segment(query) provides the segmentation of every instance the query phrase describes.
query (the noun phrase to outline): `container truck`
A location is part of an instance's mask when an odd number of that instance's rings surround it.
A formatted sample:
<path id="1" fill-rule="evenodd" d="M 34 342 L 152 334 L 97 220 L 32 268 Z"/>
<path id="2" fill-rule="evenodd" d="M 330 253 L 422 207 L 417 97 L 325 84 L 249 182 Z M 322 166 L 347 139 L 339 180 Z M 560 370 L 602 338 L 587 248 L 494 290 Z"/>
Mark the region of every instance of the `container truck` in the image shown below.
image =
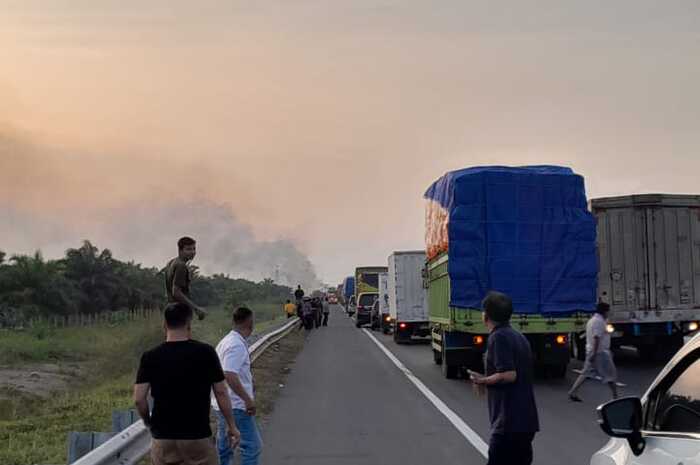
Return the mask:
<path id="1" fill-rule="evenodd" d="M 379 286 L 379 274 L 388 272 L 388 267 L 369 266 L 371 267 L 357 267 L 355 271 L 355 293 L 356 311 L 354 316 L 355 320 L 355 326 L 359 328 L 363 325 L 371 323 L 371 318 L 372 308 L 376 299 L 378 298 Z"/>
<path id="2" fill-rule="evenodd" d="M 599 297 L 611 305 L 609 319 L 613 346 L 627 345 L 636 347 L 642 358 L 651 358 L 663 352 L 675 353 L 683 344 L 684 335 L 696 330 L 700 319 L 700 195 L 647 194 L 595 199 L 591 202 L 592 211 L 597 220 L 599 268 Z M 583 348 L 578 344 L 579 353 L 583 353 Z"/>
<path id="3" fill-rule="evenodd" d="M 344 307 L 346 312 L 349 312 L 349 308 L 350 298 L 354 296 L 355 290 L 355 276 L 348 276 L 343 280 L 342 287 L 342 291 L 340 295 L 342 300 L 341 302 Z"/>
<path id="4" fill-rule="evenodd" d="M 399 251 L 391 254 L 388 259 L 389 276 L 388 285 L 390 318 L 393 326 L 393 336 L 396 343 L 402 343 L 410 341 L 414 337 L 426 337 L 430 335 L 427 299 L 427 292 L 424 285 L 423 272 L 426 256 L 425 251 Z"/>
<path id="5" fill-rule="evenodd" d="M 481 302 L 490 290 L 504 292 L 512 298 L 514 309 L 511 325 L 526 336 L 532 347 L 536 367 L 558 377 L 564 377 L 570 357 L 570 334 L 581 333 L 596 304 L 597 278 L 595 219 L 588 209 L 583 178 L 568 168 L 551 166 L 513 167 L 475 167 L 448 173 L 435 182 L 426 192 L 426 228 L 428 303 L 434 361 L 441 366 L 444 377 L 456 378 L 464 367 L 483 372 L 483 355 L 488 341 L 488 331 L 483 321 Z"/>

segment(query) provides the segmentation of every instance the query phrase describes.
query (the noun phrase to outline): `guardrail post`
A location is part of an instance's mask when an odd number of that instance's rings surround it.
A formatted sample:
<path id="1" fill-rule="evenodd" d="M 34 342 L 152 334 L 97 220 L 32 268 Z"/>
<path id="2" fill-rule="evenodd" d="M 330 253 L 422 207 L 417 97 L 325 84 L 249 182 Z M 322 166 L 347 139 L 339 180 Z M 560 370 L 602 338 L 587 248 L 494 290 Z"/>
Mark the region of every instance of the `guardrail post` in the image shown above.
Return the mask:
<path id="1" fill-rule="evenodd" d="M 114 437 L 116 433 L 94 432 L 70 432 L 68 440 L 68 464 L 71 464 Z"/>
<path id="2" fill-rule="evenodd" d="M 133 424 L 137 422 L 140 418 L 138 414 L 133 408 L 129 410 L 121 411 L 113 411 L 112 416 L 112 431 L 116 433 L 120 432 L 124 430 Z"/>

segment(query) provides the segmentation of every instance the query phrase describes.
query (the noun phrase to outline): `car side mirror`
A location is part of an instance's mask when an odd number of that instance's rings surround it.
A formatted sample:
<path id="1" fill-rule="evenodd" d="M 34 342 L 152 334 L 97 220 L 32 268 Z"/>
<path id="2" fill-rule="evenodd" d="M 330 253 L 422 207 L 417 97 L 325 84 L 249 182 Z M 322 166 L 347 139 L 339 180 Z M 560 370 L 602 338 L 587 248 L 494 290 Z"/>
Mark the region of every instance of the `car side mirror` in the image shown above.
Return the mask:
<path id="1" fill-rule="evenodd" d="M 598 421 L 602 430 L 611 437 L 627 439 L 630 447 L 635 456 L 639 456 L 643 453 L 645 446 L 645 442 L 641 434 L 642 420 L 642 409 L 641 400 L 637 397 L 627 397 L 614 400 L 598 407 L 597 411 L 599 419 Z"/>

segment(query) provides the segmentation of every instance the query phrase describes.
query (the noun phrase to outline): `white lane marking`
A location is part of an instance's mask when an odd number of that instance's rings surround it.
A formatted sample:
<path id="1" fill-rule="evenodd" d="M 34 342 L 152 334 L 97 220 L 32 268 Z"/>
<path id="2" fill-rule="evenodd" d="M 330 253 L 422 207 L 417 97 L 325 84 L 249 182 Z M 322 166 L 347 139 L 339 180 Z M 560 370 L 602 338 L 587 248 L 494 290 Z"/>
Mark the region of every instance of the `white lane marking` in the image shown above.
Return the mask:
<path id="1" fill-rule="evenodd" d="M 455 427 L 476 449 L 484 458 L 488 458 L 488 444 L 452 410 L 439 398 L 418 378 L 390 351 L 366 329 L 362 329 L 365 333 L 383 352 L 406 376 L 421 392 Z"/>

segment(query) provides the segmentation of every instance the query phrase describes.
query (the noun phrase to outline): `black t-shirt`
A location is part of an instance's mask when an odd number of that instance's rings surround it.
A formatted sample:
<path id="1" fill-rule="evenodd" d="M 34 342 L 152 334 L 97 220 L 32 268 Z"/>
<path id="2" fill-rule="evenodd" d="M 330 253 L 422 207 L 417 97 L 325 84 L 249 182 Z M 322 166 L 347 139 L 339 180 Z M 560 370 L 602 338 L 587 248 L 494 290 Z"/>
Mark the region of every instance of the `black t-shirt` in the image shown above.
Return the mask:
<path id="1" fill-rule="evenodd" d="M 518 433 L 533 433 L 539 431 L 539 422 L 532 381 L 533 377 L 533 364 L 531 348 L 527 339 L 521 334 L 508 325 L 501 325 L 492 332 L 488 339 L 486 362 L 487 375 L 510 371 L 517 371 L 516 383 L 488 385 L 488 401 L 491 426 L 491 434 Z"/>
<path id="2" fill-rule="evenodd" d="M 154 400 L 151 433 L 155 439 L 201 439 L 210 437 L 212 433 L 209 422 L 210 406 L 210 396 L 212 385 L 225 380 L 218 356 L 212 346 L 193 340 L 188 341 L 166 342 L 143 354 L 138 371 L 136 384 L 150 383 L 152 396 Z"/>
<path id="3" fill-rule="evenodd" d="M 294 294 L 296 299 L 299 300 L 303 298 L 304 296 L 304 291 L 300 289 L 297 289 Z"/>

